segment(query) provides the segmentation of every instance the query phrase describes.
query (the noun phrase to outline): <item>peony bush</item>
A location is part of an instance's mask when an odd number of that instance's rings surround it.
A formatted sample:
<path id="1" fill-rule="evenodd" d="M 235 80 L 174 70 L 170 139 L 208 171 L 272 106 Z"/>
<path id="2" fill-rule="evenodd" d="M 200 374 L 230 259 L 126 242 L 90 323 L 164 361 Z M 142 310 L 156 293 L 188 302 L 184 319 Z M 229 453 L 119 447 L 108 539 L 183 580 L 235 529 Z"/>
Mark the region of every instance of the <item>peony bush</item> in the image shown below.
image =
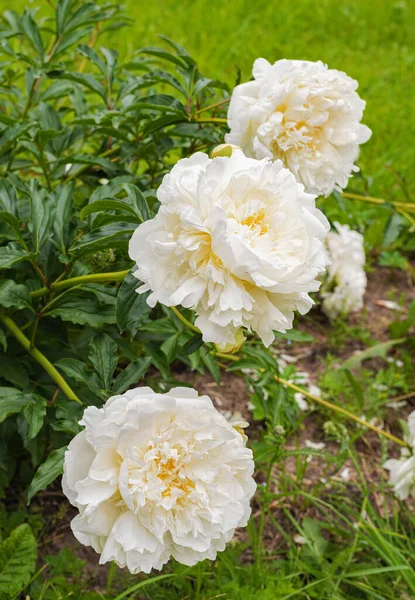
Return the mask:
<path id="1" fill-rule="evenodd" d="M 100 554 L 100 565 L 111 561 L 135 574 L 162 568 L 171 558 L 190 566 L 206 558 L 213 560 L 232 538 L 236 528 L 247 526 L 255 489 L 254 456 L 243 430 L 248 424 L 238 417 L 228 421 L 209 400 L 180 379 L 183 372 L 209 373 L 218 385 L 223 367 L 242 373 L 251 392 L 254 417 L 261 422 L 258 462 L 266 460 L 268 475 L 283 452 L 283 442 L 308 404 L 305 397 L 336 411 L 336 405 L 319 398 L 320 390 L 306 378 L 280 377 L 288 362 L 271 346 L 276 338 L 303 339 L 293 328 L 295 313 L 306 315 L 321 298 L 321 309 L 331 320 L 362 309 L 366 284 L 363 234 L 333 220 L 318 197 L 341 192 L 357 169 L 359 146 L 370 138 L 370 130 L 361 123 L 365 104 L 353 79 L 318 62 L 256 60 L 252 80 L 232 89 L 201 74 L 194 59 L 179 45 L 164 37 L 167 49 L 143 47 L 125 64 L 120 64 L 117 53 L 103 45 L 128 19 L 116 6 L 58 0 L 53 22 L 39 20 L 27 9 L 21 17 L 7 12 L 1 32 L 3 42 L 2 85 L 7 89 L 0 117 L 0 436 L 6 450 L 0 465 L 0 489 L 4 496 L 16 477 L 30 500 L 62 475 L 63 492 L 78 511 L 71 524 L 74 537 Z M 398 497 L 413 493 L 413 456 L 386 462 Z M 262 540 L 264 512 L 254 538 Z M 392 440 L 390 436 L 367 422 L 367 427 Z M 365 420 L 345 411 L 348 416 L 366 427 Z"/>

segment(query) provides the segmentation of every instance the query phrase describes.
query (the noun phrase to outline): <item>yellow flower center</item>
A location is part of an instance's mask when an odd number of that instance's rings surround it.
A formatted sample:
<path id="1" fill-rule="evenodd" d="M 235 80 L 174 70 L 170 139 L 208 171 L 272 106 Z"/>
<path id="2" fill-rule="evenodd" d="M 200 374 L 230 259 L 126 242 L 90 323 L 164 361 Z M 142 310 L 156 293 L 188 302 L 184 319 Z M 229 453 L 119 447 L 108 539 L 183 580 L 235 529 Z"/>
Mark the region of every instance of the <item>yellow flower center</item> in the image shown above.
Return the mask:
<path id="1" fill-rule="evenodd" d="M 259 228 L 260 230 L 260 235 L 267 233 L 269 229 L 267 224 L 264 222 L 265 216 L 265 209 L 261 208 L 258 212 L 245 218 L 241 223 L 241 224 L 250 228 L 250 229 L 254 229 Z"/>

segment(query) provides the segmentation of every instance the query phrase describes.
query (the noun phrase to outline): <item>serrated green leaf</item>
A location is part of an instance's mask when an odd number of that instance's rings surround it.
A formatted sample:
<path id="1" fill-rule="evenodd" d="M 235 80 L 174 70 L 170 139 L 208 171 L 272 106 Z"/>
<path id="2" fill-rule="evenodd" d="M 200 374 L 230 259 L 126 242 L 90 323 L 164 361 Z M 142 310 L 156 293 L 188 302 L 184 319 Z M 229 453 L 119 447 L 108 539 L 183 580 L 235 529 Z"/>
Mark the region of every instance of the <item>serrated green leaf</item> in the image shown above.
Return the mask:
<path id="1" fill-rule="evenodd" d="M 49 238 L 52 225 L 55 219 L 55 209 L 51 198 L 44 195 L 37 186 L 36 186 L 31 195 L 31 221 L 30 221 L 32 236 L 32 241 L 34 249 L 36 253 L 40 252 L 43 245 Z"/>
<path id="2" fill-rule="evenodd" d="M 69 15 L 70 14 L 71 0 L 58 0 L 56 7 L 56 34 L 58 38 L 64 33 L 65 29 L 65 25 Z"/>
<path id="3" fill-rule="evenodd" d="M 80 214 L 81 219 L 84 219 L 91 214 L 98 212 L 104 211 L 115 210 L 125 211 L 134 216 L 137 216 L 135 211 L 125 200 L 115 199 L 102 199 L 104 200 L 99 200 L 85 206 L 82 210 Z M 0 220 L 1 218 L 1 212 L 0 214 Z"/>
<path id="4" fill-rule="evenodd" d="M 61 300 L 57 300 L 53 305 L 49 311 L 45 312 L 46 316 L 59 317 L 63 320 L 82 325 L 88 325 L 92 327 L 100 327 L 106 324 L 113 324 L 116 322 L 115 315 L 115 310 L 113 306 L 101 305 L 97 299 L 90 296 L 77 294 L 77 296 L 71 295 L 64 295 Z"/>
<path id="5" fill-rule="evenodd" d="M 69 242 L 69 230 L 73 204 L 72 200 L 74 188 L 74 184 L 69 184 L 67 185 L 63 185 L 58 187 L 55 192 L 56 216 L 54 223 L 54 227 L 55 233 L 59 241 L 62 254 L 66 252 L 66 248 Z"/>
<path id="6" fill-rule="evenodd" d="M 29 378 L 26 369 L 19 358 L 2 354 L 0 352 L 0 376 L 13 386 L 14 386 L 23 390 L 29 385 Z M 6 353 L 7 347 L 7 342 L 4 350 Z M 0 338 L 1 336 L 2 329 L 0 330 Z"/>
<path id="7" fill-rule="evenodd" d="M 55 366 L 62 370 L 67 375 L 76 381 L 84 384 L 95 394 L 100 397 L 104 396 L 101 388 L 99 379 L 96 373 L 89 371 L 84 363 L 78 360 L 69 358 L 63 358 L 56 362 Z"/>
<path id="8" fill-rule="evenodd" d="M 0 181 L 0 209 L 12 215 L 16 216 L 17 212 L 17 199 L 15 190 L 11 183 L 7 179 L 1 178 Z"/>
<path id="9" fill-rule="evenodd" d="M 15 264 L 24 260 L 27 260 L 29 256 L 27 252 L 21 247 L 17 243 L 12 242 L 5 246 L 0 248 L 0 269 L 5 269 L 9 268 Z"/>
<path id="10" fill-rule="evenodd" d="M 26 405 L 23 412 L 28 424 L 28 440 L 32 439 L 37 436 L 43 425 L 44 419 L 46 415 L 46 400 L 40 396 L 32 393 L 33 401 Z"/>
<path id="11" fill-rule="evenodd" d="M 89 359 L 93 365 L 100 378 L 103 389 L 108 390 L 110 389 L 113 375 L 118 362 L 117 349 L 117 344 L 113 341 L 111 337 L 101 331 L 93 337 L 90 343 Z"/>
<path id="12" fill-rule="evenodd" d="M 44 52 L 44 48 L 42 40 L 39 29 L 37 25 L 30 12 L 26 9 L 21 18 L 21 22 L 23 30 L 37 52 L 40 58 L 43 60 Z"/>
<path id="13" fill-rule="evenodd" d="M 149 293 L 138 294 L 136 290 L 140 287 L 140 282 L 130 272 L 120 287 L 118 292 L 116 308 L 116 321 L 118 326 L 121 331 L 128 331 L 133 338 L 139 328 L 148 316 L 151 310 L 146 301 Z"/>
<path id="14" fill-rule="evenodd" d="M 4 421 L 9 416 L 13 414 L 19 413 L 21 409 L 32 401 L 34 397 L 30 394 L 25 394 L 20 390 L 10 387 L 0 387 L 0 423 Z"/>
<path id="15" fill-rule="evenodd" d="M 80 257 L 91 253 L 110 248 L 125 248 L 135 230 L 130 223 L 113 223 L 101 227 L 90 232 L 78 240 L 71 246 L 70 251 Z"/>
<path id="16" fill-rule="evenodd" d="M 9 597 L 15 597 L 28 584 L 36 566 L 37 552 L 36 541 L 29 524 L 23 524 L 12 531 L 11 535 L 4 541 L 0 545 L 0 593 L 5 594 Z"/>
<path id="17" fill-rule="evenodd" d="M 140 358 L 128 365 L 117 377 L 113 385 L 112 392 L 118 394 L 123 394 L 132 384 L 138 384 L 139 380 L 144 376 L 151 363 L 151 358 Z"/>
<path id="18" fill-rule="evenodd" d="M 24 285 L 18 284 L 13 280 L 0 280 L 0 306 L 7 308 L 13 307 L 14 308 L 23 309 L 27 308 L 32 309 L 32 303 L 31 298 L 27 289 Z"/>
<path id="19" fill-rule="evenodd" d="M 135 213 L 144 221 L 151 219 L 153 215 L 152 215 L 148 206 L 146 198 L 138 187 L 132 184 L 126 184 L 122 185 L 127 193 L 129 200 L 130 198 L 131 205 L 134 209 Z"/>
<path id="20" fill-rule="evenodd" d="M 79 84 L 93 92 L 97 93 L 106 103 L 107 96 L 105 88 L 91 75 L 80 73 L 68 73 L 64 72 L 59 78 L 71 81 Z"/>
<path id="21" fill-rule="evenodd" d="M 36 493 L 44 489 L 54 481 L 57 477 L 63 473 L 64 454 L 66 450 L 66 446 L 54 451 L 49 455 L 45 462 L 40 465 L 29 487 L 28 494 L 28 505 Z"/>

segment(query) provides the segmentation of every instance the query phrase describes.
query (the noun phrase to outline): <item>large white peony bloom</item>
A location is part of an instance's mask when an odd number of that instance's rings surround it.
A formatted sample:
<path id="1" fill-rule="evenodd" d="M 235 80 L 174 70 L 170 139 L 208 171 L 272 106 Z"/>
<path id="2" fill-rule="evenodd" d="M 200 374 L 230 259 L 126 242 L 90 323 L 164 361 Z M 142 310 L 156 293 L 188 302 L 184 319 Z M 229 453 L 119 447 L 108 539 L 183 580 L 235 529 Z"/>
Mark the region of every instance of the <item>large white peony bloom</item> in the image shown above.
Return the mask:
<path id="1" fill-rule="evenodd" d="M 176 387 L 166 394 L 158 394 L 144 386 L 110 398 L 103 408 L 87 407 L 81 423 L 86 428 L 72 440 L 65 455 L 63 491 L 80 513 L 70 523 L 74 534 L 81 543 L 92 547 L 101 554 L 100 564 L 113 560 L 121 567 L 126 567 L 133 573 L 161 568 L 172 556 L 181 563 L 192 565 L 205 558 L 214 559 L 232 537 L 236 527 L 246 525 L 250 514 L 250 499 L 256 488 L 252 475 L 254 467 L 251 450 L 246 448 L 242 436 L 215 408 L 207 396 L 198 397 L 196 390 Z"/>
<path id="2" fill-rule="evenodd" d="M 363 298 L 366 290 L 367 280 L 364 268 L 365 262 L 364 237 L 359 232 L 351 230 L 349 226 L 335 223 L 336 231 L 332 231 L 327 235 L 326 242 L 331 262 L 328 268 L 328 276 L 321 290 L 322 302 L 322 310 L 330 319 L 334 319 L 341 314 L 345 315 L 360 310 L 363 306 Z"/>
<path id="3" fill-rule="evenodd" d="M 272 65 L 265 59 L 260 58 L 255 61 L 253 69 L 254 80 L 237 86 L 233 91 L 228 113 L 230 132 L 226 137 L 227 143 L 239 145 L 248 156 L 260 159 L 266 157 L 282 160 L 308 192 L 328 196 L 334 189 L 339 190 L 345 188 L 352 173 L 359 169 L 354 165 L 359 153 L 359 145 L 367 141 L 371 134 L 370 129 L 361 123 L 365 103 L 356 92 L 358 83 L 342 72 L 328 68 L 324 63 L 282 59 Z"/>
<path id="4" fill-rule="evenodd" d="M 196 324 L 202 332 L 204 340 L 222 345 L 236 344 L 242 326 L 257 332 L 267 346 L 274 340 L 273 330 L 284 332 L 292 327 L 294 309 L 306 314 L 313 303 L 307 293 L 319 289 L 318 275 L 324 271 L 328 261 L 323 242 L 329 226 L 322 212 L 315 207 L 315 197 L 305 193 L 292 174 L 278 161 L 248 159 L 238 148 L 230 157 L 209 158 L 205 153 L 197 153 L 188 159 L 180 160 L 164 179 L 157 193 L 161 206 L 156 218 L 139 225 L 130 242 L 129 254 L 137 264 L 135 276 L 145 284 L 138 289 L 139 293 L 151 290 L 147 302 L 153 307 L 158 301 L 167 306 L 181 305 L 195 310 L 198 316 Z"/>

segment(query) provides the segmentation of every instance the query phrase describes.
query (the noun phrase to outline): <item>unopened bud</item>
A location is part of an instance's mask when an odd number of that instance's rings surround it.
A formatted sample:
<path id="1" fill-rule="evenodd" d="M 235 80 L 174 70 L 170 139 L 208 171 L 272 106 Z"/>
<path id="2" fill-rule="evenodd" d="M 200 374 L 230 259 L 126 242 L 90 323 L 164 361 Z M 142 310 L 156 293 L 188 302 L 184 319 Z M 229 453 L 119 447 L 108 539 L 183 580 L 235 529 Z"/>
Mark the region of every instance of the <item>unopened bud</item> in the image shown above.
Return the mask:
<path id="1" fill-rule="evenodd" d="M 234 354 L 238 352 L 243 345 L 246 340 L 246 338 L 243 333 L 241 328 L 235 333 L 235 342 L 222 345 L 218 344 L 215 344 L 215 347 L 218 352 L 228 354 Z"/>
<path id="2" fill-rule="evenodd" d="M 221 157 L 229 157 L 231 156 L 233 151 L 237 150 L 241 150 L 242 149 L 238 146 L 230 144 L 220 144 L 213 149 L 210 154 L 211 159 L 212 158 Z"/>

